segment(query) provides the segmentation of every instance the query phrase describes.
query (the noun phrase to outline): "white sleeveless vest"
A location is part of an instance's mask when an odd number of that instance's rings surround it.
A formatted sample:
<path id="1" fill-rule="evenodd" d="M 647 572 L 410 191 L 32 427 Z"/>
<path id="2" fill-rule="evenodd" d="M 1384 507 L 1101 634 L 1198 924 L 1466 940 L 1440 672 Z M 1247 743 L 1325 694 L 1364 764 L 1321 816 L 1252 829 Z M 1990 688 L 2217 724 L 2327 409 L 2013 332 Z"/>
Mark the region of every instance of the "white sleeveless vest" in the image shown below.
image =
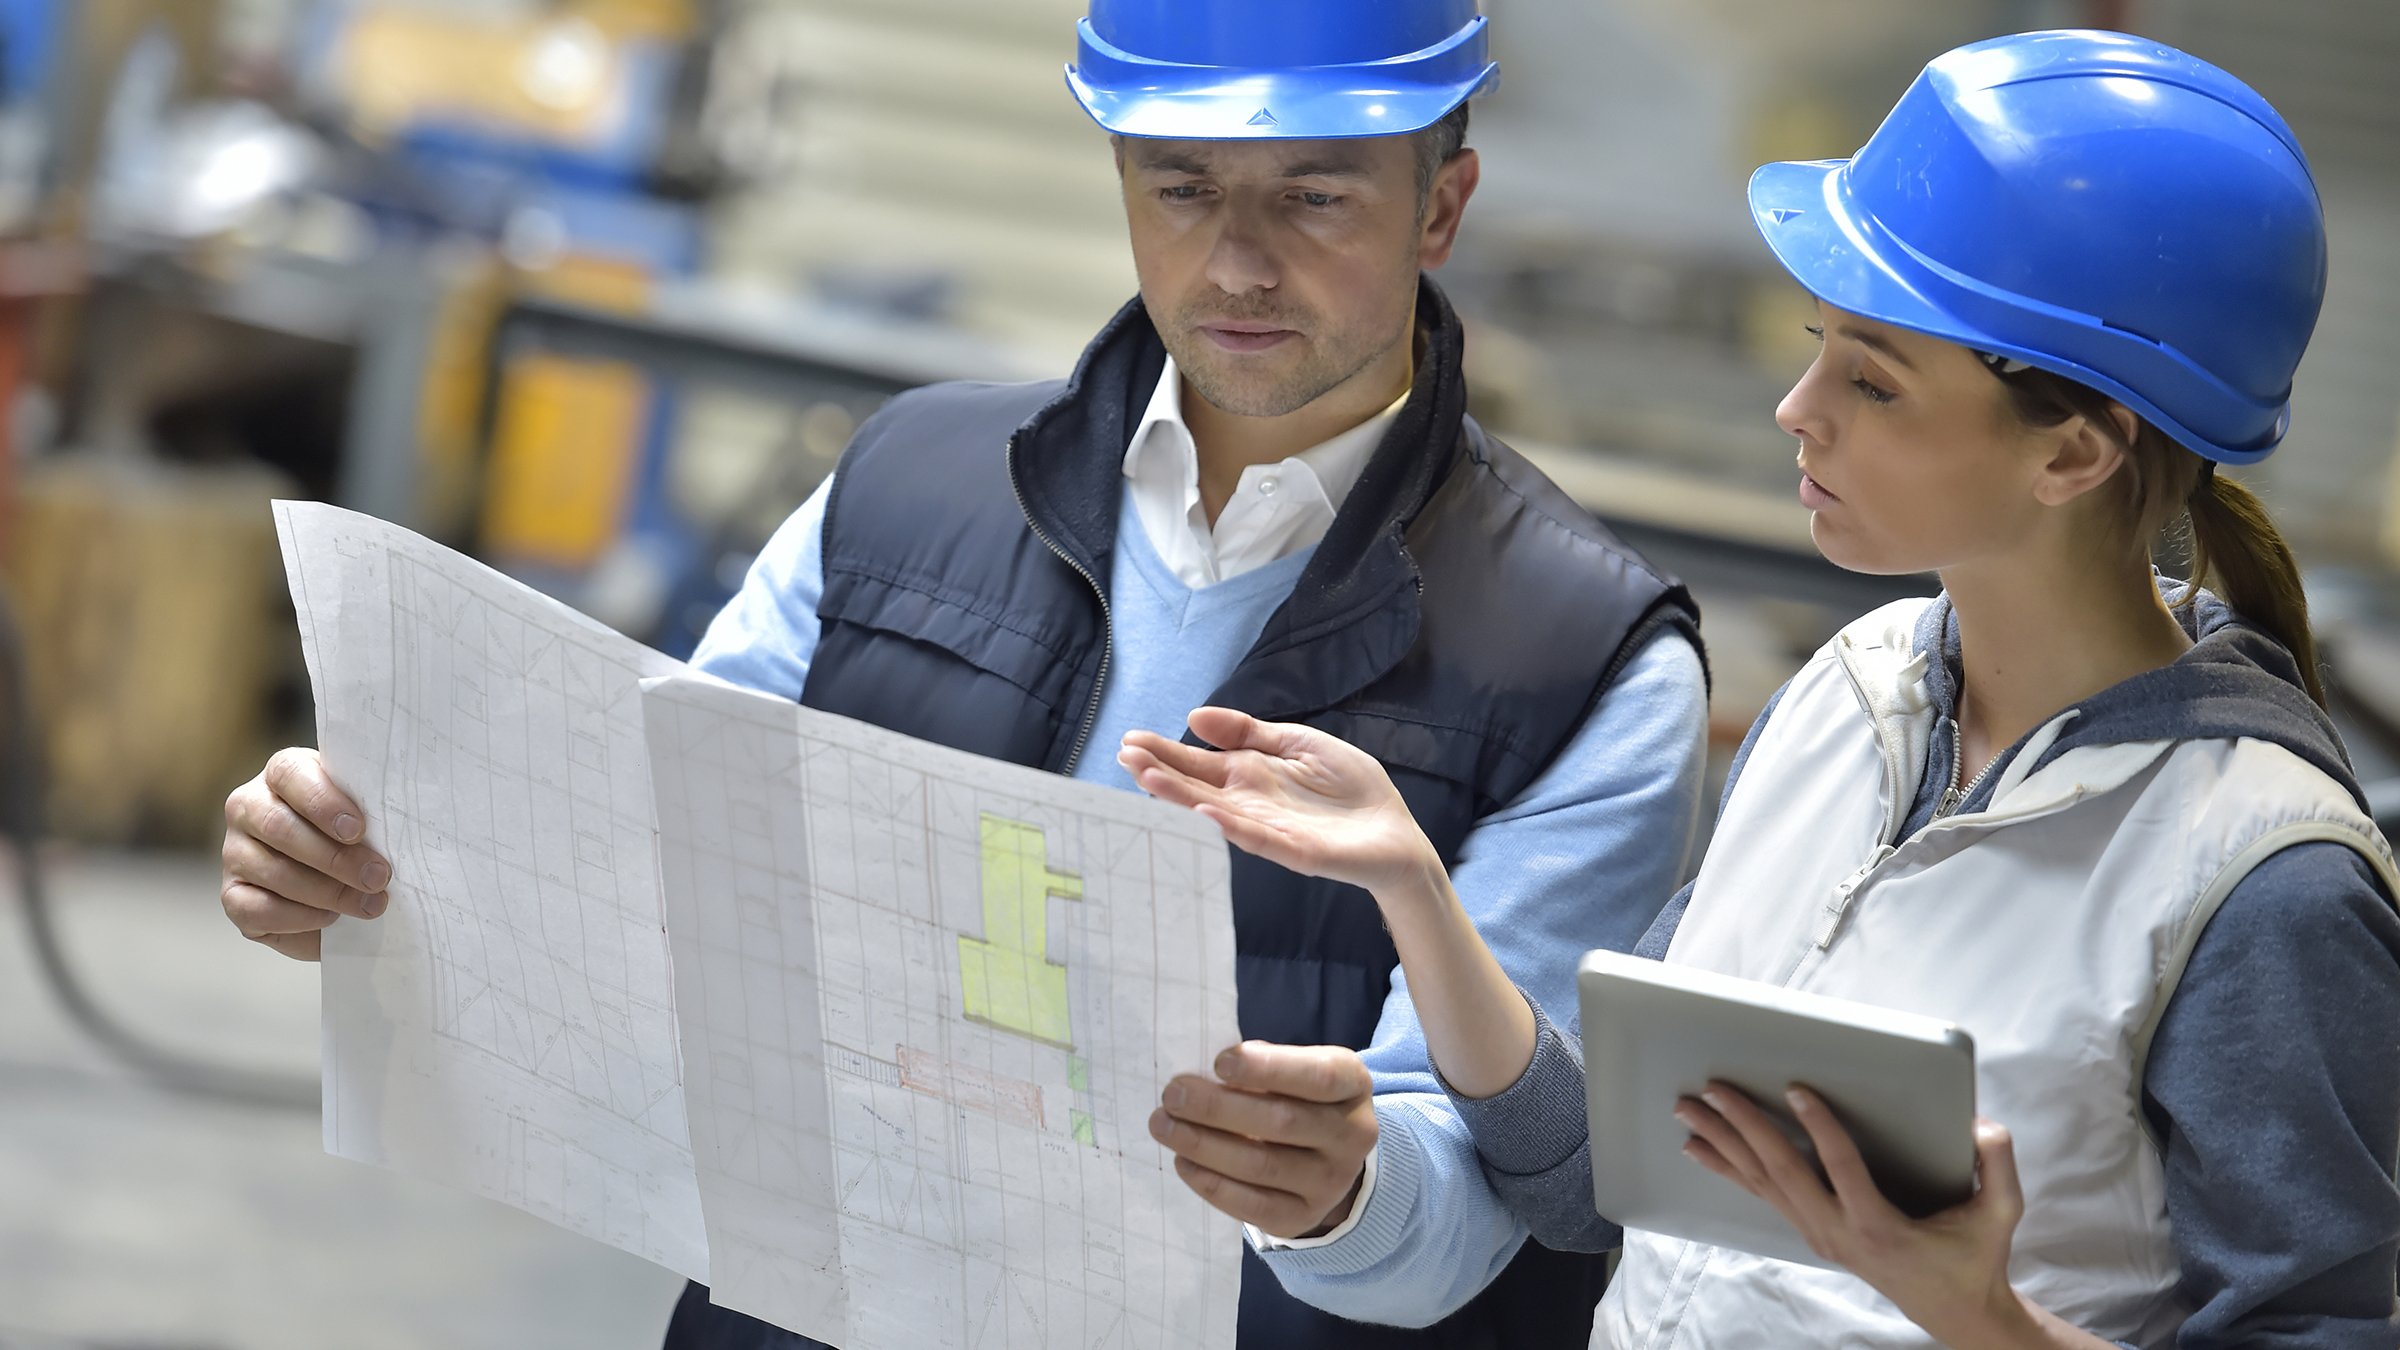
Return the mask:
<path id="1" fill-rule="evenodd" d="M 2101 1338 L 2165 1346 L 2182 1318 L 2159 1152 L 2146 1136 L 2140 1103 L 2147 1046 L 2200 932 L 2224 898 L 2259 861 L 2294 843 L 2327 839 L 2357 850 L 2400 896 L 2392 850 L 2339 784 L 2285 748 L 2254 740 L 2158 742 L 2077 749 L 2030 773 L 2073 714 L 2041 727 L 1995 786 L 1988 809 L 1935 822 L 1898 848 L 1891 846 L 1915 798 L 1934 719 L 1912 635 L 1928 601 L 1910 600 L 1873 612 L 1838 635 L 1795 677 L 1747 759 L 1666 960 L 1947 1019 L 1966 1027 L 1976 1042 L 1978 1111 L 2011 1127 L 2027 1205 L 2012 1248 L 2011 1281 L 2032 1300 Z M 1934 1346 L 1893 1306 L 1856 1277 L 1633 1231 L 1600 1309 L 1592 1344 L 1626 1350 Z"/>

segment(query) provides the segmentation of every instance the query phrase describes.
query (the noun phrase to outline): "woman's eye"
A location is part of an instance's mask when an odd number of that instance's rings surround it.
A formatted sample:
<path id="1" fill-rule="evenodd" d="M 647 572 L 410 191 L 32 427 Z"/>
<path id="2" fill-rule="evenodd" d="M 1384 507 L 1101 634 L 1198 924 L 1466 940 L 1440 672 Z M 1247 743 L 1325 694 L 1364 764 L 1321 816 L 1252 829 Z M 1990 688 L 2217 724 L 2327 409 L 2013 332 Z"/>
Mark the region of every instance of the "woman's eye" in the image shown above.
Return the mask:
<path id="1" fill-rule="evenodd" d="M 1870 402 L 1879 405 L 1892 403 L 1896 397 L 1895 393 L 1885 390 L 1862 377 L 1855 377 L 1849 382 Z"/>
<path id="2" fill-rule="evenodd" d="M 1812 324 L 1803 326 L 1805 331 L 1820 344 L 1824 343 L 1825 331 L 1822 326 Z"/>

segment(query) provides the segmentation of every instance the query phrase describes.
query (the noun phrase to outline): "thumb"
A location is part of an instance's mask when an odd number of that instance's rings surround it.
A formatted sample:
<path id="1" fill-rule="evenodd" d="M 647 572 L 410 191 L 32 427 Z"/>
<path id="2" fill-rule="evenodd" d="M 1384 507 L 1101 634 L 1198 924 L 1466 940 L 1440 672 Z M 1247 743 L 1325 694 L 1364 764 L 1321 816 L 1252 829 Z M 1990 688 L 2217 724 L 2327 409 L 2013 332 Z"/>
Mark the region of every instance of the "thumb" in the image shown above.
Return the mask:
<path id="1" fill-rule="evenodd" d="M 1286 724 L 1269 723 L 1235 709 L 1220 707 L 1203 707 L 1194 711 L 1187 720 L 1192 732 L 1206 743 L 1223 751 L 1250 750 L 1278 757 L 1288 757 L 1299 749 L 1295 734 L 1305 734 L 1307 729 Z"/>
<path id="2" fill-rule="evenodd" d="M 2023 1211 L 2023 1196 L 2010 1131 L 1996 1121 L 1978 1117 L 1975 1124 L 1975 1140 L 1978 1159 L 1979 1180 L 1978 1201 L 1998 1206 L 2013 1222 Z"/>

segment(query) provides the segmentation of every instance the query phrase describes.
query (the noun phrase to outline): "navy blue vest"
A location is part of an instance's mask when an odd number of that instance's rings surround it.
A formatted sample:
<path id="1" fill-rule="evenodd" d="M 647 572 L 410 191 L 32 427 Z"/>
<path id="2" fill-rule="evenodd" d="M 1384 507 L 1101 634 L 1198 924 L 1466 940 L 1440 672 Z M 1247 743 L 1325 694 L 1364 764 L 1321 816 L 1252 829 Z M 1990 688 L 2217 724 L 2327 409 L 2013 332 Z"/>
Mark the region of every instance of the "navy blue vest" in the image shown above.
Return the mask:
<path id="1" fill-rule="evenodd" d="M 1381 759 L 1430 839 L 1451 859 L 1476 821 L 1517 796 L 1555 757 L 1632 654 L 1665 629 L 1697 643 L 1697 611 L 1679 583 L 1658 573 L 1466 414 L 1460 324 L 1429 281 L 1419 298 L 1425 345 L 1415 388 L 1288 598 L 1211 702 L 1323 728 Z M 1064 384 L 935 386 L 897 396 L 861 428 L 840 464 L 825 524 L 822 629 L 803 703 L 997 759 L 1069 772 L 1082 754 L 1115 752 L 1087 744 L 1109 663 L 1106 597 L 1125 449 L 1164 367 L 1164 350 L 1138 299 L 1111 321 Z M 1368 1045 L 1386 998 L 1397 956 L 1371 898 L 1352 888 L 1301 876 L 1237 852 L 1231 867 L 1242 1035 L 1287 1044 Z M 1605 1279 L 1600 1258 L 1528 1245 L 1481 1296 L 1435 1328 L 1406 1330 L 1349 1323 L 1294 1300 L 1247 1251 L 1239 1323 L 1243 1350 L 1440 1346 L 1581 1350 Z M 810 1343 L 710 1305 L 694 1285 L 669 1328 L 668 1350 L 763 1350 Z"/>

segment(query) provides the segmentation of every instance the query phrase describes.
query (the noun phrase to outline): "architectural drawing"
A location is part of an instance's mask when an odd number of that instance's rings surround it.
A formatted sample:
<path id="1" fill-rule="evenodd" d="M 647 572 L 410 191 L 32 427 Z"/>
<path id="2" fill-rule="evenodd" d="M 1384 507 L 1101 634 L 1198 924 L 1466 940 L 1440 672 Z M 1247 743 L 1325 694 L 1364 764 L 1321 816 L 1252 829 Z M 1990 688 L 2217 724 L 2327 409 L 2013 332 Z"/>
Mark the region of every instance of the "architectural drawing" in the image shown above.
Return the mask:
<path id="1" fill-rule="evenodd" d="M 928 745 L 705 679 L 486 569 L 398 528 L 324 505 L 276 504 L 329 773 L 358 800 L 395 875 L 385 916 L 331 926 L 324 941 L 324 1128 L 327 1151 L 492 1197 L 711 1284 L 716 1300 L 849 1350 L 1231 1349 L 1240 1278 L 1239 1227 L 1191 1194 L 1145 1128 L 1161 1085 L 1237 1039 L 1226 849 L 1211 824 L 1160 803 Z"/>
<path id="2" fill-rule="evenodd" d="M 1188 1192 L 1144 1127 L 1162 1083 L 1237 1039 L 1224 845 L 1204 820 L 1132 796 L 951 752 L 757 695 L 689 679 L 651 681 L 645 703 L 695 1149 L 720 1302 L 852 1350 L 1230 1346 L 1239 1284 L 1239 1228 Z"/>
<path id="3" fill-rule="evenodd" d="M 372 844 L 393 862 L 390 911 L 374 923 L 338 922 L 323 937 L 324 1126 L 327 1151 L 483 1194 L 697 1278 L 708 1270 L 679 1075 L 669 968 L 660 912 L 638 679 L 680 666 L 402 529 L 329 507 L 281 502 L 275 508 L 319 711 L 320 748 L 330 773 L 366 810 Z"/>

